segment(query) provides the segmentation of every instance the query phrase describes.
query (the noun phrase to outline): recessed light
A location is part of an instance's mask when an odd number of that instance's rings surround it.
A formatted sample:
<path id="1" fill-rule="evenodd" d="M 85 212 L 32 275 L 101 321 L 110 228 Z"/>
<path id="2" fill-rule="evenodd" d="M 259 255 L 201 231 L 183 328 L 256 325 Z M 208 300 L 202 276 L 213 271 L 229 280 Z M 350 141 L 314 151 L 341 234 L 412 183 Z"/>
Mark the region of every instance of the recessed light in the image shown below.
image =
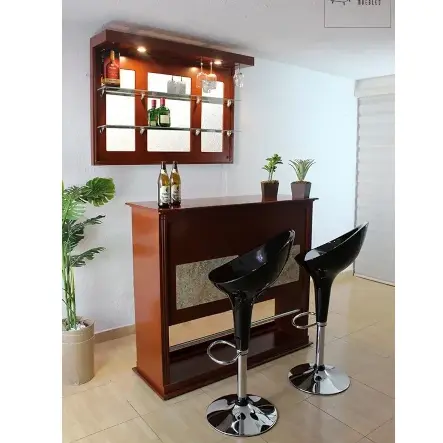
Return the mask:
<path id="1" fill-rule="evenodd" d="M 222 64 L 222 60 L 215 60 L 214 63 L 216 65 L 221 65 Z"/>
<path id="2" fill-rule="evenodd" d="M 138 48 L 137 46 L 137 51 L 141 53 L 146 53 L 147 49 L 145 47 L 141 46 L 139 46 Z"/>

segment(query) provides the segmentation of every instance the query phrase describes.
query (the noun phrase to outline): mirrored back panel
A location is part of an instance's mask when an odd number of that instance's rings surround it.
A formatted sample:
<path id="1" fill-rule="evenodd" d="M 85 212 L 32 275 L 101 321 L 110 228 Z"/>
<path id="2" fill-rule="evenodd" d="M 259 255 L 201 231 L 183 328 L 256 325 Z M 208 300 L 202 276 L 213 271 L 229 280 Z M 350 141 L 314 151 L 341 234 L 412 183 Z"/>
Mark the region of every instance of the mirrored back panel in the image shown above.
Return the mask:
<path id="1" fill-rule="evenodd" d="M 224 130 L 223 121 L 224 111 L 226 104 L 225 102 L 219 103 L 212 103 L 202 102 L 201 119 L 201 128 L 211 130 L 211 129 L 220 130 Z M 223 152 L 223 132 L 202 132 L 201 137 L 201 152 Z M 216 81 L 216 88 L 209 93 L 203 92 L 202 96 L 224 99 L 224 82 Z"/>
<path id="2" fill-rule="evenodd" d="M 106 125 L 114 125 L 135 126 L 135 96 L 106 95 Z M 106 128 L 106 151 L 135 151 L 135 129 L 111 128 Z M 135 89 L 135 70 L 120 69 L 120 80 L 121 88 Z"/>
<path id="3" fill-rule="evenodd" d="M 165 98 L 165 106 L 169 111 L 169 122 L 172 129 L 164 128 L 157 130 L 147 130 L 147 150 L 159 152 L 190 152 L 191 148 L 190 143 L 190 131 L 180 131 L 175 129 L 179 128 L 186 129 L 191 129 L 191 110 L 189 101 L 177 99 Z M 166 74 L 152 73 L 147 73 L 147 85 L 148 91 L 158 94 L 161 98 L 162 93 L 166 94 L 187 96 L 191 96 L 191 78 Z M 158 110 L 160 106 L 160 99 L 154 98 L 149 98 L 149 106 L 148 112 L 154 108 Z"/>

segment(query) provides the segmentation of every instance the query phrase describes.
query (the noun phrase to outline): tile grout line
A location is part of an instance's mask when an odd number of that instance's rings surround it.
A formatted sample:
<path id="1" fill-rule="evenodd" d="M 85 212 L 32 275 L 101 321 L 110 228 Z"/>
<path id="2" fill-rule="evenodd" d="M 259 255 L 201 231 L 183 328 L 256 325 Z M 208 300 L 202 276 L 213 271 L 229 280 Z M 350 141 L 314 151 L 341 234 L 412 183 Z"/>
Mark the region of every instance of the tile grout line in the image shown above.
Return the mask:
<path id="1" fill-rule="evenodd" d="M 366 435 L 365 434 L 365 438 L 367 438 L 373 442 L 375 440 L 373 440 L 368 437 L 369 435 L 377 430 L 386 424 L 390 421 L 391 421 L 395 418 L 393 417 L 384 422 L 379 426 L 375 429 L 370 432 Z"/>
<path id="2" fill-rule="evenodd" d="M 384 392 L 381 391 L 359 380 L 353 376 L 349 375 L 349 377 L 357 382 L 362 384 L 375 391 L 386 396 L 390 399 L 395 401 L 395 397 L 392 397 Z"/>
<path id="3" fill-rule="evenodd" d="M 108 427 L 84 436 L 78 439 L 70 440 L 70 442 L 69 443 L 79 442 L 80 441 L 91 436 L 115 427 L 128 422 L 135 419 L 140 418 L 138 417 L 132 417 L 131 419 L 125 420 L 121 422 Z"/>
<path id="4" fill-rule="evenodd" d="M 355 333 L 360 332 L 367 328 L 371 327 L 377 324 L 380 321 L 375 321 L 375 322 L 361 328 L 344 335 L 343 337 L 339 337 L 340 339 L 346 337 Z M 341 316 L 343 315 L 337 314 Z"/>
<path id="5" fill-rule="evenodd" d="M 332 415 L 320 408 L 313 404 L 309 402 L 308 403 L 316 408 L 322 412 L 328 415 L 344 425 L 358 434 L 362 436 L 362 439 L 366 437 L 365 435 L 364 435 L 360 432 L 350 426 Z M 303 401 L 307 401 L 309 399 L 307 399 Z"/>
<path id="6" fill-rule="evenodd" d="M 112 381 L 113 380 L 108 380 L 102 384 L 96 385 L 77 392 L 74 392 L 70 394 L 64 395 L 62 395 L 62 399 L 70 397 L 87 392 L 91 391 L 97 388 L 102 387 L 109 385 Z M 80 386 L 82 385 L 77 385 Z"/>
<path id="7" fill-rule="evenodd" d="M 143 422 L 151 431 L 157 438 L 160 442 L 162 441 L 159 436 L 152 428 L 143 418 L 141 415 L 132 404 L 129 400 L 126 400 L 130 406 L 136 413 L 138 416 Z"/>

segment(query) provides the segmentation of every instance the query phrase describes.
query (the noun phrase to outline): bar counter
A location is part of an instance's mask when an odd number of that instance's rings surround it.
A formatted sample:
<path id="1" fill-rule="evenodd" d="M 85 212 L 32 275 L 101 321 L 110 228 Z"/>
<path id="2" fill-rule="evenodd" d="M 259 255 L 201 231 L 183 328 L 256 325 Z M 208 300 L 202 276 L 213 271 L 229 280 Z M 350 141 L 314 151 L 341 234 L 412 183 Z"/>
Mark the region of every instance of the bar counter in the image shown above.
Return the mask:
<path id="1" fill-rule="evenodd" d="M 215 339 L 232 340 L 232 331 L 225 331 L 210 337 L 205 337 L 177 346 L 169 346 L 169 326 L 232 310 L 229 300 L 209 282 L 208 273 L 216 267 L 258 246 L 284 230 L 294 229 L 296 233 L 290 259 L 279 278 L 260 300 L 260 302 L 274 299 L 276 316 L 295 310 L 307 311 L 309 304 L 309 279 L 292 258 L 298 253 L 311 248 L 313 199 L 292 200 L 291 196 L 279 196 L 277 200 L 263 201 L 261 196 L 239 196 L 204 199 L 183 200 L 179 208 L 159 209 L 156 202 L 126 203 L 131 207 L 137 359 L 135 370 L 161 398 L 168 399 L 235 374 L 236 365 L 218 366 L 206 355 L 206 347 Z M 309 345 L 307 330 L 298 330 L 291 325 L 292 314 L 264 322 L 252 328 L 248 365 L 254 367 Z M 232 349 L 224 346 L 214 353 L 221 359 L 232 359 Z"/>

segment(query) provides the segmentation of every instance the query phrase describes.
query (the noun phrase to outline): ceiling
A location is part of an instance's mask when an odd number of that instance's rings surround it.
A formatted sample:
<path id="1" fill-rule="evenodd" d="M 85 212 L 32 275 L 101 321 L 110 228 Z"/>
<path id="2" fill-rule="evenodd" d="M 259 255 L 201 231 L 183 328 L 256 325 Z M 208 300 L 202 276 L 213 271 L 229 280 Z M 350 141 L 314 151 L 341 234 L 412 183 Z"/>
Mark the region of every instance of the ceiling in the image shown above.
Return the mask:
<path id="1" fill-rule="evenodd" d="M 105 26 L 132 32 L 137 32 L 210 46 L 242 53 L 256 57 L 288 63 L 331 74 L 356 79 L 394 74 L 394 25 L 390 28 L 324 28 L 324 0 L 63 0 L 63 21 L 94 26 L 98 31 Z"/>

